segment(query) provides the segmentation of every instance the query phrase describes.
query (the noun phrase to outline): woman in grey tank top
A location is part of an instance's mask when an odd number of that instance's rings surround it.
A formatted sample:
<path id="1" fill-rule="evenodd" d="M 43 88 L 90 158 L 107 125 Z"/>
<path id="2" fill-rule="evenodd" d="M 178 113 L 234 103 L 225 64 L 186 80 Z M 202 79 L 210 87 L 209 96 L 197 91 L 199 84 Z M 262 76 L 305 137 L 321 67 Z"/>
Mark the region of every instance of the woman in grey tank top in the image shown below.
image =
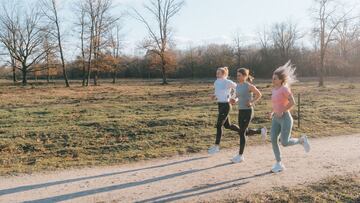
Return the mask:
<path id="1" fill-rule="evenodd" d="M 232 160 L 233 163 L 238 163 L 244 161 L 243 153 L 245 148 L 246 140 L 246 136 L 256 135 L 257 134 L 261 134 L 264 140 L 267 130 L 265 127 L 260 129 L 249 129 L 248 126 L 251 121 L 253 117 L 253 108 L 254 104 L 260 99 L 262 95 L 260 91 L 251 83 L 253 78 L 249 74 L 249 70 L 244 68 L 237 69 L 237 75 L 238 83 L 236 89 L 236 98 L 231 101 L 234 105 L 238 101 L 239 115 L 238 115 L 240 142 L 240 148 L 239 152 Z"/>

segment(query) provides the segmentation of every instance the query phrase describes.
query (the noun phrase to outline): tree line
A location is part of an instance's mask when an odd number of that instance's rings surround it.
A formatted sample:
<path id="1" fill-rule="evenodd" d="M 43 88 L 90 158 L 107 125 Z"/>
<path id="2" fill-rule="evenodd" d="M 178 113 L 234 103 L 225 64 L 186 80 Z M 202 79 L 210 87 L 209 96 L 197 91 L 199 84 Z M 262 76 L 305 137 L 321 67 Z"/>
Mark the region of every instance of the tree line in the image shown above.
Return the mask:
<path id="1" fill-rule="evenodd" d="M 232 43 L 226 44 L 213 44 L 194 46 L 189 45 L 187 49 L 177 49 L 173 39 L 172 26 L 173 18 L 178 15 L 185 3 L 183 0 L 151 0 L 144 4 L 143 10 L 131 9 L 127 14 L 141 22 L 147 30 L 148 36 L 140 42 L 140 48 L 146 52 L 143 56 L 129 56 L 122 53 L 122 22 L 123 14 L 115 15 L 114 9 L 118 9 L 112 0 L 77 0 L 71 12 L 77 17 L 71 23 L 75 29 L 70 31 L 79 39 L 78 56 L 67 60 L 64 51 L 64 32 L 70 32 L 63 29 L 65 21 L 59 13 L 63 12 L 59 0 L 38 0 L 34 3 L 25 5 L 26 0 L 3 0 L 0 15 L 0 42 L 2 46 L 1 53 L 8 58 L 6 68 L 1 70 L 0 74 L 11 77 L 14 82 L 21 78 L 21 84 L 26 85 L 28 78 L 45 78 L 49 81 L 53 78 L 63 79 L 66 87 L 70 86 L 69 78 L 82 80 L 82 86 L 89 86 L 91 81 L 95 85 L 99 85 L 99 78 L 112 78 L 115 84 L 117 78 L 162 78 L 162 83 L 167 85 L 167 78 L 198 78 L 213 77 L 217 67 L 224 66 L 229 66 L 234 75 L 236 68 L 243 67 L 249 68 L 255 77 L 270 77 L 273 70 L 290 59 L 297 67 L 299 76 L 319 76 L 319 86 L 324 85 L 324 76 L 352 76 L 360 73 L 359 63 L 360 57 L 360 23 L 357 10 L 353 7 L 342 5 L 333 0 L 314 0 L 311 12 L 314 26 L 312 30 L 302 30 L 296 23 L 289 20 L 265 26 L 256 33 L 256 41 L 251 44 L 247 44 L 240 33 L 234 33 Z M 311 39 L 311 45 L 302 44 L 304 36 Z"/>

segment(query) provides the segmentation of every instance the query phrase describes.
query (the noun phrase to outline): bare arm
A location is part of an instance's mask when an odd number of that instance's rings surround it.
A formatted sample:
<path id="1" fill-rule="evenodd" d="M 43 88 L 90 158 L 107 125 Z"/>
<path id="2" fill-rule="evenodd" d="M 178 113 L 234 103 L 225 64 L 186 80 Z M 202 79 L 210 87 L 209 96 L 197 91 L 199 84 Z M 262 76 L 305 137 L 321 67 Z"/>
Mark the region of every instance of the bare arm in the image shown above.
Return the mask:
<path id="1" fill-rule="evenodd" d="M 296 103 L 294 98 L 292 94 L 291 93 L 288 97 L 289 102 L 288 105 L 285 106 L 284 111 L 285 112 L 291 110 L 292 107 L 295 106 Z"/>
<path id="2" fill-rule="evenodd" d="M 249 88 L 251 92 L 255 95 L 254 99 L 249 102 L 249 106 L 251 106 L 255 103 L 261 99 L 262 95 L 260 91 L 258 90 L 256 86 L 252 85 L 251 84 Z"/>

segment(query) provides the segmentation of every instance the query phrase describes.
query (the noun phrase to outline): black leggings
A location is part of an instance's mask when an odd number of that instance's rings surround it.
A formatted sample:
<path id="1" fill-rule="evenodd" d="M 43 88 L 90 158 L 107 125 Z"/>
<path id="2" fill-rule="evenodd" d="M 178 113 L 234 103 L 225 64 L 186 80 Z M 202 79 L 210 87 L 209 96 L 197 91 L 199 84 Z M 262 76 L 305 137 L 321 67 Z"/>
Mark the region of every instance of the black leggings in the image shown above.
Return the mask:
<path id="1" fill-rule="evenodd" d="M 248 126 L 251 121 L 253 117 L 253 109 L 241 109 L 243 110 L 239 110 L 238 120 L 239 124 L 240 145 L 240 147 L 239 154 L 242 155 L 244 151 L 246 143 L 246 136 L 249 136 L 259 134 L 261 133 L 261 129 L 249 129 Z"/>
<path id="2" fill-rule="evenodd" d="M 231 124 L 229 117 L 229 114 L 231 107 L 229 103 L 218 103 L 218 111 L 219 111 L 216 128 L 217 128 L 217 131 L 215 144 L 218 145 L 220 144 L 221 138 L 223 134 L 223 127 L 225 127 L 227 129 L 233 130 L 234 131 L 239 132 L 240 129 L 239 128 L 237 125 Z"/>

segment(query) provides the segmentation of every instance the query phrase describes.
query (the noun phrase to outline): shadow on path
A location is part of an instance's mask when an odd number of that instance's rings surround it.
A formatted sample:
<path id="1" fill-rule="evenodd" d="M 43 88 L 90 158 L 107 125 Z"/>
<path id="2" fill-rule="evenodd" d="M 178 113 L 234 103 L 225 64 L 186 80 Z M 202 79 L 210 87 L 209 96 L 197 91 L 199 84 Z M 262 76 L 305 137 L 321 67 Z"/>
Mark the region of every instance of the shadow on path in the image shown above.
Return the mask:
<path id="1" fill-rule="evenodd" d="M 251 176 L 227 181 L 196 187 L 192 189 L 189 189 L 166 195 L 156 197 L 149 199 L 148 199 L 136 202 L 138 203 L 159 202 L 166 202 L 178 200 L 194 196 L 211 193 L 231 188 L 240 186 L 249 183 L 249 181 L 245 182 L 238 183 L 236 182 L 241 181 L 267 175 L 271 174 L 271 172 L 265 172 L 263 173 L 258 174 Z M 232 185 L 224 186 L 219 188 L 213 189 L 212 188 L 224 185 L 227 185 L 225 184 L 230 184 Z M 212 190 L 207 190 L 207 189 L 211 189 Z M 202 191 L 202 190 L 206 190 L 207 191 Z"/>
<path id="2" fill-rule="evenodd" d="M 150 169 L 161 168 L 179 164 L 200 160 L 208 158 L 207 156 L 203 156 L 205 157 L 201 157 L 184 160 L 170 163 L 166 164 L 159 165 L 142 168 L 130 170 L 104 174 L 93 176 L 77 178 L 65 180 L 50 182 L 38 184 L 22 186 L 18 187 L 0 190 L 0 196 L 10 194 L 27 191 L 41 188 L 48 187 L 56 185 L 71 183 L 81 181 L 93 179 L 100 178 L 128 173 L 137 172 Z"/>
<path id="3" fill-rule="evenodd" d="M 116 185 L 110 186 L 94 189 L 87 190 L 73 193 L 56 196 L 47 198 L 30 201 L 25 201 L 28 203 L 41 203 L 58 202 L 70 200 L 90 195 L 107 192 L 111 192 L 111 191 L 134 187 L 147 184 L 177 177 L 200 172 L 208 170 L 222 167 L 227 166 L 233 164 L 231 163 L 226 163 L 202 169 L 195 169 L 181 172 L 153 178 L 141 181 L 139 181 L 127 183 Z"/>

